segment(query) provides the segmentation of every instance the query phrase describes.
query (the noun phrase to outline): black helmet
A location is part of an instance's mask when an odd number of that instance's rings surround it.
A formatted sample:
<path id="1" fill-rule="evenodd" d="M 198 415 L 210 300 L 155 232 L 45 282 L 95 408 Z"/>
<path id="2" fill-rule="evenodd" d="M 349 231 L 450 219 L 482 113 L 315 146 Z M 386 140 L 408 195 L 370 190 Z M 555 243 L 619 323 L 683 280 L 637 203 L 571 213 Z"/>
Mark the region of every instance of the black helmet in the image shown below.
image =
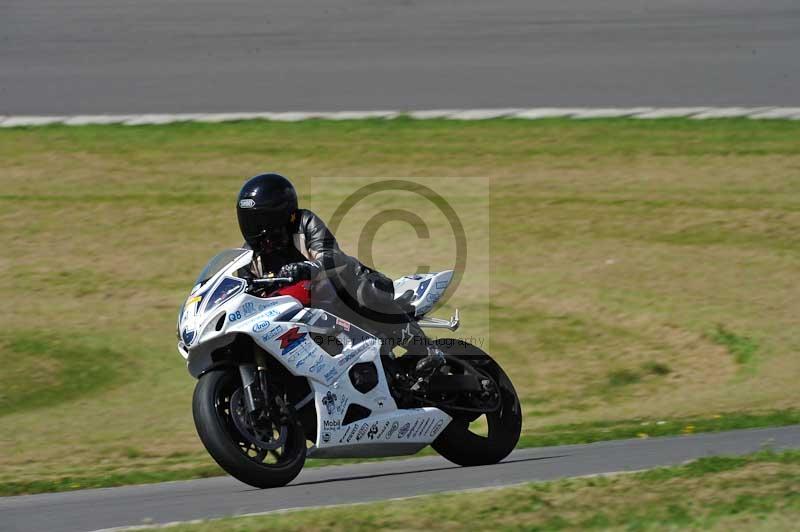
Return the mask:
<path id="1" fill-rule="evenodd" d="M 278 174 L 268 173 L 255 176 L 246 182 L 239 193 L 237 204 L 237 214 L 240 230 L 246 242 L 255 250 L 285 247 L 288 243 L 289 234 L 288 226 L 298 208 L 297 194 L 293 185 L 288 179 Z"/>

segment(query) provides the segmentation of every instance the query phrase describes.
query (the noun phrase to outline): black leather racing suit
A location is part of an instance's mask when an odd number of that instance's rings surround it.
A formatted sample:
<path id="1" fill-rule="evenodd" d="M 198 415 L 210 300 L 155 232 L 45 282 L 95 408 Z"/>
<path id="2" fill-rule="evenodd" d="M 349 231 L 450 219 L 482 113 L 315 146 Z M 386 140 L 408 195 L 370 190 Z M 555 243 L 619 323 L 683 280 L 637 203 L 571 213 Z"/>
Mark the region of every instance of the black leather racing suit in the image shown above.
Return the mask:
<path id="1" fill-rule="evenodd" d="M 290 263 L 308 261 L 316 265 L 319 272 L 312 280 L 311 296 L 313 306 L 323 308 L 353 321 L 354 314 L 378 332 L 398 345 L 407 345 L 410 340 L 426 342 L 425 336 L 415 321 L 411 318 L 413 309 L 395 301 L 393 283 L 389 278 L 341 251 L 335 237 L 318 216 L 309 210 L 299 208 L 290 224 L 288 246 L 268 252 L 256 252 L 249 271 L 256 277 L 264 277 L 270 274 L 277 276 L 282 266 Z"/>

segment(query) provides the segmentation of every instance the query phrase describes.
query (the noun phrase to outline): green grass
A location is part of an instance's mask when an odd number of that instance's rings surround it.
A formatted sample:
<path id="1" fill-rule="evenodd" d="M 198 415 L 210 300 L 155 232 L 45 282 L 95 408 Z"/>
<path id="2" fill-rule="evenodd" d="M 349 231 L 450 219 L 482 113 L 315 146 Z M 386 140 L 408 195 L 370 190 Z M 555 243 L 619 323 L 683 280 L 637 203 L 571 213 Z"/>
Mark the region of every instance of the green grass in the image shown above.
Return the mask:
<path id="1" fill-rule="evenodd" d="M 123 473 L 118 473 L 111 471 L 90 476 L 83 475 L 65 476 L 52 480 L 34 480 L 22 482 L 6 482 L 0 483 L 0 496 L 6 496 L 100 488 L 137 484 L 144 484 L 213 477 L 226 474 L 220 468 L 215 465 L 208 464 L 177 470 L 128 471 Z"/>
<path id="2" fill-rule="evenodd" d="M 462 530 L 585 530 L 590 529 L 639 530 L 690 529 L 729 530 L 734 529 L 792 530 L 800 516 L 800 495 L 795 488 L 800 480 L 800 451 L 780 453 L 763 452 L 741 457 L 717 457 L 700 459 L 683 466 L 662 468 L 641 473 L 536 483 L 502 489 L 431 495 L 405 500 L 306 510 L 252 517 L 232 518 L 180 525 L 169 528 L 181 532 L 200 532 L 214 530 L 251 531 L 284 530 Z"/>
<path id="3" fill-rule="evenodd" d="M 723 325 L 719 324 L 710 336 L 714 342 L 727 348 L 738 364 L 745 365 L 752 363 L 758 349 L 758 343 L 750 337 L 738 335 L 728 330 Z"/>
<path id="4" fill-rule="evenodd" d="M 4 369 L 0 376 L 0 412 L 16 412 L 39 409 L 53 404 L 99 393 L 104 389 L 119 384 L 125 374 L 132 375 L 122 366 L 123 358 L 120 353 L 101 345 L 97 346 L 79 338 L 60 338 L 49 332 L 27 330 L 11 335 L 0 334 L 0 342 L 4 355 Z"/>
<path id="5" fill-rule="evenodd" d="M 568 444 L 583 444 L 609 440 L 668 436 L 706 432 L 717 432 L 742 429 L 800 424 L 800 412 L 792 409 L 760 413 L 735 413 L 717 414 L 711 417 L 657 418 L 643 418 L 620 421 L 598 421 L 572 424 L 554 425 L 523 434 L 520 443 L 520 447 L 537 447 Z"/>
<path id="6" fill-rule="evenodd" d="M 523 442 L 536 445 L 683 432 L 787 423 L 800 408 L 797 276 L 800 262 L 800 123 L 788 121 L 712 120 L 499 120 L 463 122 L 400 119 L 332 122 L 197 124 L 137 127 L 106 126 L 0 129 L 0 318 L 0 483 L 7 492 L 64 488 L 73 483 L 89 485 L 199 476 L 217 471 L 198 441 L 191 419 L 190 400 L 194 383 L 175 350 L 175 315 L 202 264 L 217 250 L 240 243 L 232 205 L 244 178 L 265 170 L 283 171 L 300 185 L 303 203 L 327 218 L 355 185 L 388 177 L 409 177 L 442 191 L 458 212 L 470 236 L 470 260 L 461 285 L 440 315 L 462 309 L 461 335 L 489 339 L 489 349 L 511 376 L 523 402 Z M 379 229 L 372 254 L 375 266 L 395 277 L 415 270 L 417 256 L 435 268 L 450 266 L 452 233 L 444 220 L 431 217 L 431 238 L 421 246 L 413 229 L 396 222 Z M 433 210 L 403 194 L 374 198 L 381 208 L 412 208 L 426 220 Z M 360 226 L 344 223 L 337 233 L 344 250 L 356 255 Z M 357 222 L 370 216 L 367 207 L 353 212 Z M 320 187 L 320 176 L 343 176 Z"/>
<path id="7" fill-rule="evenodd" d="M 642 370 L 648 373 L 655 375 L 664 376 L 669 374 L 673 370 L 667 365 L 659 362 L 653 361 L 649 361 L 642 364 Z"/>
<path id="8" fill-rule="evenodd" d="M 623 386 L 640 382 L 641 378 L 637 372 L 627 369 L 617 370 L 609 372 L 608 377 L 608 382 L 610 386 Z"/>

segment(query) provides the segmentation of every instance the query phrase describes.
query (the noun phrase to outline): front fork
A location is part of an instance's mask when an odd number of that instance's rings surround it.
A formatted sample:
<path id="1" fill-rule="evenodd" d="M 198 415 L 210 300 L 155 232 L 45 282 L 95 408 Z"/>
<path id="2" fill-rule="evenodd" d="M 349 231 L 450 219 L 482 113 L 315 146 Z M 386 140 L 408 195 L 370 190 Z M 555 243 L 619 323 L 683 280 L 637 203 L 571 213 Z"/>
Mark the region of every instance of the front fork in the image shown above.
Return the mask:
<path id="1" fill-rule="evenodd" d="M 241 364 L 239 367 L 239 372 L 242 380 L 244 401 L 247 412 L 252 415 L 263 410 L 266 406 L 267 388 L 261 385 L 259 374 L 263 372 L 257 370 L 256 364 Z"/>
<path id="2" fill-rule="evenodd" d="M 267 378 L 266 356 L 264 352 L 255 347 L 254 352 L 255 364 L 243 364 L 239 365 L 240 376 L 242 381 L 245 406 L 249 414 L 253 415 L 267 409 L 269 393 Z"/>
<path id="3" fill-rule="evenodd" d="M 244 405 L 251 419 L 265 422 L 269 421 L 278 425 L 284 425 L 291 419 L 292 411 L 280 394 L 276 394 L 270 399 L 270 390 L 267 377 L 268 373 L 266 354 L 259 349 L 255 348 L 254 356 L 256 364 L 239 364 L 239 370 L 243 388 L 243 395 Z"/>

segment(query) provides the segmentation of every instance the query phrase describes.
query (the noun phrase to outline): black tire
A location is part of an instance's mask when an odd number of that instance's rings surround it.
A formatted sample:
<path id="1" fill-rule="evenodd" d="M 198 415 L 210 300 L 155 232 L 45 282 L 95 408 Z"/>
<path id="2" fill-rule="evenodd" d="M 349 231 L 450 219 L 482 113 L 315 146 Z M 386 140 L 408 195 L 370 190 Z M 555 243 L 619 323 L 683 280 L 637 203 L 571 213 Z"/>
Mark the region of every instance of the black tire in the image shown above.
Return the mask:
<path id="1" fill-rule="evenodd" d="M 302 426 L 296 420 L 289 428 L 282 454 L 282 460 L 276 459 L 276 463 L 270 464 L 263 462 L 264 458 L 249 455 L 248 451 L 268 455 L 266 451 L 260 450 L 247 442 L 235 425 L 230 414 L 230 395 L 242 385 L 236 369 L 227 371 L 223 370 L 212 371 L 201 376 L 196 385 L 193 397 L 193 417 L 199 437 L 212 458 L 227 472 L 238 480 L 258 488 L 268 488 L 284 486 L 294 479 L 302 469 L 306 456 L 306 443 Z"/>
<path id="2" fill-rule="evenodd" d="M 493 464 L 502 460 L 513 450 L 519 439 L 522 422 L 522 413 L 518 397 L 510 380 L 501 367 L 485 352 L 473 345 L 457 340 L 440 339 L 435 342 L 448 358 L 453 357 L 471 364 L 474 368 L 491 376 L 499 388 L 501 396 L 501 407 L 495 412 L 486 415 L 488 426 L 488 436 L 477 435 L 469 430 L 469 424 L 477 417 L 455 412 L 449 414 L 454 418 L 447 427 L 432 444 L 433 448 L 446 459 L 456 464 L 464 466 L 473 466 Z"/>

